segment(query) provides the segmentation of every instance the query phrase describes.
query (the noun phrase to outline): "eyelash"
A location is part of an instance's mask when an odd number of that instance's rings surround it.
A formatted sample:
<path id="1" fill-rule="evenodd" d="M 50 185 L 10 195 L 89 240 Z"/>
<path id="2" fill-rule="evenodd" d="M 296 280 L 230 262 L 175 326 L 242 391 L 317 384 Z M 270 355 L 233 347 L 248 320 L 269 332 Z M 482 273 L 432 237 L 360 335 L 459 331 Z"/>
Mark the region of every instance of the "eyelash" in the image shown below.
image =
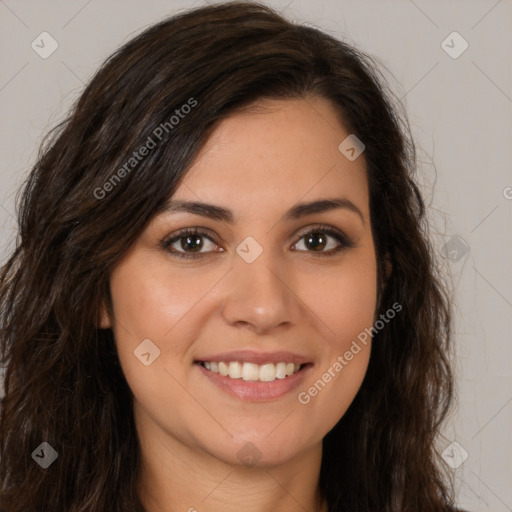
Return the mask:
<path id="1" fill-rule="evenodd" d="M 173 234 L 172 238 L 167 238 L 160 240 L 161 247 L 173 256 L 182 259 L 193 259 L 202 258 L 212 252 L 198 253 L 187 253 L 170 250 L 170 247 L 177 241 L 188 236 L 203 236 L 209 239 L 211 242 L 216 243 L 208 233 L 197 228 L 185 228 Z M 315 233 L 320 233 L 328 235 L 336 239 L 341 245 L 327 252 L 299 251 L 300 252 L 307 252 L 318 255 L 323 257 L 335 255 L 344 249 L 354 247 L 354 243 L 345 235 L 325 225 L 318 225 L 303 233 L 293 245 L 297 244 L 305 236 Z"/>

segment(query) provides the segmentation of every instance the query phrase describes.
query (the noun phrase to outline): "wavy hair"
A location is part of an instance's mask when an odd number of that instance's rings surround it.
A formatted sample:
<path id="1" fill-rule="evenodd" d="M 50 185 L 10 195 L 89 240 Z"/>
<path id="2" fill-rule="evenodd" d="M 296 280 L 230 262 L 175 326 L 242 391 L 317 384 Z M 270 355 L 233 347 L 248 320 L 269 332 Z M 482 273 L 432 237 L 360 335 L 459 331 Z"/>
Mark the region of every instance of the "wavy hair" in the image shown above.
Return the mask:
<path id="1" fill-rule="evenodd" d="M 370 197 L 371 222 L 381 283 L 387 257 L 393 266 L 388 279 L 380 288 L 376 317 L 398 302 L 404 309 L 373 337 L 370 362 L 363 383 L 349 409 L 324 439 L 320 486 L 330 511 L 445 512 L 453 509 L 453 483 L 446 473 L 435 443 L 452 401 L 450 302 L 429 241 L 424 202 L 417 186 L 415 148 L 406 118 L 375 60 L 355 47 L 314 28 L 286 20 L 273 9 L 255 2 L 228 2 L 186 11 L 153 25 L 121 47 L 105 61 L 75 103 L 68 117 L 49 133 L 24 184 L 17 202 L 19 231 L 14 250 L 0 272 L 1 363 L 5 369 L 5 394 L 0 403 L 0 508 L 7 512 L 57 511 L 76 512 L 145 511 L 135 489 L 140 467 L 140 450 L 133 418 L 133 397 L 122 372 L 111 329 L 98 329 L 101 302 L 113 313 L 108 280 L 113 269 L 153 217 L 159 213 L 219 121 L 263 98 L 305 98 L 314 94 L 330 100 L 345 128 L 364 142 Z M 30 456 L 44 440 L 56 450 L 58 459 L 44 470 Z M 163 127 L 157 145 L 128 172 L 126 163 L 157 129 Z M 169 120 L 194 100 L 196 105 L 174 125 Z"/>

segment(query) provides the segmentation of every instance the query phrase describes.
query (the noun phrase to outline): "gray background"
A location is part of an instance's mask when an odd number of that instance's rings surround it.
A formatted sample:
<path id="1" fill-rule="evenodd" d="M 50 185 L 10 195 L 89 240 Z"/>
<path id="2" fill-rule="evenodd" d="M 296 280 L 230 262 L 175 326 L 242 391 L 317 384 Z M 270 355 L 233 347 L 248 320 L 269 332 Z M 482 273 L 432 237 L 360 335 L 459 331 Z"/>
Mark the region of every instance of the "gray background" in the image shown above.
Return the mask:
<path id="1" fill-rule="evenodd" d="M 272 0 L 267 2 L 291 19 L 319 27 L 379 58 L 394 77 L 393 90 L 405 103 L 418 150 L 422 189 L 429 205 L 433 240 L 455 298 L 455 331 L 458 402 L 445 426 L 439 448 L 455 472 L 459 506 L 472 511 L 512 511 L 512 264 L 512 175 L 511 171 L 512 97 L 512 0 L 460 1 L 403 0 L 399 1 Z M 0 107 L 1 111 L 0 166 L 0 262 L 4 263 L 16 236 L 15 195 L 34 162 L 43 134 L 61 119 L 96 69 L 110 53 L 151 24 L 182 9 L 203 5 L 203 1 L 115 1 L 109 0 L 53 1 L 0 0 Z M 46 30 L 60 45 L 54 53 L 44 60 L 30 46 Z M 455 30 L 470 46 L 455 59 L 445 51 L 459 52 L 464 41 L 451 36 L 442 47 L 442 42 Z M 451 444 L 455 440 L 469 456 L 462 463 L 462 450 Z"/>

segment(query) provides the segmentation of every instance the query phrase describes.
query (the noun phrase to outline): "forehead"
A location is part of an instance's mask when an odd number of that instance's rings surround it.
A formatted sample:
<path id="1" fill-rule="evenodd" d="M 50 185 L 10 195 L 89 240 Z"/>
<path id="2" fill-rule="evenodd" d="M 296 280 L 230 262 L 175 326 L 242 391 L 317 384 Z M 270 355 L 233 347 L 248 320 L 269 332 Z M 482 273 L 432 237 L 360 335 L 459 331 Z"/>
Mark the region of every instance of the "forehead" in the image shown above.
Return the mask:
<path id="1" fill-rule="evenodd" d="M 173 196 L 173 200 L 186 200 L 228 205 L 242 214 L 273 211 L 277 212 L 300 201 L 308 201 L 322 197 L 345 197 L 356 203 L 361 210 L 368 209 L 368 193 L 364 154 L 352 161 L 340 151 L 339 146 L 350 134 L 342 124 L 339 116 L 331 102 L 315 96 L 302 99 L 272 100 L 262 100 L 252 105 L 247 109 L 232 115 L 221 121 L 197 156 Z"/>

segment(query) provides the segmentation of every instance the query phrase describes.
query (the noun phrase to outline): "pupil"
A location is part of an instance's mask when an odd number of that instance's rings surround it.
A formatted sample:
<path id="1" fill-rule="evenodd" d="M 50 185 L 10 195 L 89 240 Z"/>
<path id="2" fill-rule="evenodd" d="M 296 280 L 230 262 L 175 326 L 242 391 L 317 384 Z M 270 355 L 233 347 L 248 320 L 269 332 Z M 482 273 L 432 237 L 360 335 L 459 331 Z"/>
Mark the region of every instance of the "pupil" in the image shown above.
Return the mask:
<path id="1" fill-rule="evenodd" d="M 319 249 L 320 250 L 325 247 L 325 239 L 322 235 L 322 233 L 311 233 L 307 239 L 307 244 L 313 246 L 311 247 L 315 250 Z M 316 243 L 313 241 L 318 238 L 319 240 L 320 238 L 320 242 Z"/>
<path id="2" fill-rule="evenodd" d="M 185 244 L 182 244 L 184 250 L 185 249 L 190 249 L 195 252 L 196 250 L 200 250 L 202 246 L 202 240 L 200 236 L 196 235 L 191 235 L 193 236 L 187 236 L 185 239 Z M 195 243 L 191 242 L 195 239 L 197 243 Z M 186 244 L 191 244 L 191 245 L 187 247 Z"/>

